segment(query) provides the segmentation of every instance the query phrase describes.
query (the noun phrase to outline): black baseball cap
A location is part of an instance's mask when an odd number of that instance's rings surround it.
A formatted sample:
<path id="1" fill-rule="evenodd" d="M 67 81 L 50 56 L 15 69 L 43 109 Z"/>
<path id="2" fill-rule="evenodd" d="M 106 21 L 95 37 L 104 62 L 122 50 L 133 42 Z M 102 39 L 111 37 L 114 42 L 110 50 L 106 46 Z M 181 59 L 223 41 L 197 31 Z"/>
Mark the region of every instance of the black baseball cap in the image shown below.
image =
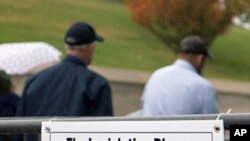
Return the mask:
<path id="1" fill-rule="evenodd" d="M 71 45 L 81 45 L 93 42 L 94 41 L 104 41 L 104 38 L 101 36 L 96 34 L 95 30 L 94 29 L 90 24 L 83 22 L 77 22 L 70 27 L 66 33 L 64 40 L 66 44 Z"/>
<path id="2" fill-rule="evenodd" d="M 192 35 L 190 36 L 188 36 L 183 39 L 180 44 L 179 52 L 185 53 L 196 54 L 202 54 L 210 58 L 211 59 L 213 59 L 214 58 L 208 50 L 208 46 L 207 45 L 204 41 L 200 36 Z"/>

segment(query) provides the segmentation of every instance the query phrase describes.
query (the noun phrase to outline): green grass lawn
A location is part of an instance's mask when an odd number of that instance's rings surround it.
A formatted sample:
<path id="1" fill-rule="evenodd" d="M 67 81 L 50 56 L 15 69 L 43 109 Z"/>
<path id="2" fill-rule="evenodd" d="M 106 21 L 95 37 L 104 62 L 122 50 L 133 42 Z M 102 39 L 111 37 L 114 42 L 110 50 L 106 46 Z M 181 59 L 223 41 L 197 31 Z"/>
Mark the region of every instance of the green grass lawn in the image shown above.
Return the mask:
<path id="1" fill-rule="evenodd" d="M 225 34 L 224 34 L 216 39 L 212 46 L 212 51 L 216 58 L 214 61 L 209 62 L 208 68 L 207 72 L 209 76 L 214 77 L 216 77 L 228 79 L 234 79 L 241 80 L 250 81 L 250 73 L 249 75 L 250 69 L 250 31 L 247 31 L 237 27 L 233 27 Z"/>
<path id="2" fill-rule="evenodd" d="M 0 43 L 15 42 L 19 42 L 42 41 L 50 43 L 62 51 L 64 51 L 64 45 L 63 40 L 66 29 L 73 23 L 77 21 L 87 21 L 95 26 L 98 32 L 105 37 L 105 42 L 97 44 L 96 52 L 93 64 L 95 65 L 121 68 L 142 70 L 151 72 L 158 68 L 169 64 L 173 62 L 175 58 L 175 54 L 168 50 L 166 46 L 146 30 L 132 21 L 128 11 L 125 6 L 118 2 L 113 2 L 106 0 L 44 0 L 40 1 L 34 0 L 28 0 L 20 1 L 16 0 L 6 1 L 1 0 L 0 3 Z M 233 27 L 228 33 L 221 36 L 212 44 L 212 53 L 216 56 L 216 60 L 208 62 L 205 74 L 211 78 L 216 78 L 233 79 L 250 81 L 250 76 L 248 72 L 250 68 L 249 56 L 250 52 L 250 33 L 241 29 Z"/>

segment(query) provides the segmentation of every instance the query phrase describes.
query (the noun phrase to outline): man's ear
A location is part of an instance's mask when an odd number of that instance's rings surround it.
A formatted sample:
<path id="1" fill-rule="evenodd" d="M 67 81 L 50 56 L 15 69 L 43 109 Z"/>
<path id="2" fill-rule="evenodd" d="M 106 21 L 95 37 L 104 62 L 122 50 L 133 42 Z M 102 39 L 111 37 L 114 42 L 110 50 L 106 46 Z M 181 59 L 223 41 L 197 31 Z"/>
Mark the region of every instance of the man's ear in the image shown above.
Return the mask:
<path id="1" fill-rule="evenodd" d="M 94 50 L 94 44 L 93 43 L 89 43 L 87 46 L 85 53 L 87 55 L 84 55 L 91 58 Z"/>
<path id="2" fill-rule="evenodd" d="M 89 43 L 87 48 L 87 52 L 91 52 L 92 54 L 94 47 L 94 43 Z"/>
<path id="3" fill-rule="evenodd" d="M 198 54 L 197 57 L 198 61 L 201 62 L 207 57 L 203 54 Z"/>

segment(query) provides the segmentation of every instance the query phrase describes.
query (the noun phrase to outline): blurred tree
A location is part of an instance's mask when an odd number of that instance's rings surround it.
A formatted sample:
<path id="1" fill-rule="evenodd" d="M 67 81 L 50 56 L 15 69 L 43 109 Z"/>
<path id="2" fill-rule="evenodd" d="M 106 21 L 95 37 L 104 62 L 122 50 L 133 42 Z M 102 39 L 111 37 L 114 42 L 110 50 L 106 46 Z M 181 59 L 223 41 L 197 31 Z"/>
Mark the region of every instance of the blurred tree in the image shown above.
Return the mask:
<path id="1" fill-rule="evenodd" d="M 231 20 L 233 16 L 238 15 L 247 10 L 247 6 L 250 0 L 125 0 L 125 3 L 128 7 L 132 13 L 132 16 L 135 21 L 148 29 L 160 39 L 169 47 L 173 50 L 176 51 L 179 43 L 182 38 L 188 35 L 194 34 L 202 36 L 207 43 L 209 44 L 214 40 L 217 35 L 226 31 L 227 27 L 231 24 Z"/>

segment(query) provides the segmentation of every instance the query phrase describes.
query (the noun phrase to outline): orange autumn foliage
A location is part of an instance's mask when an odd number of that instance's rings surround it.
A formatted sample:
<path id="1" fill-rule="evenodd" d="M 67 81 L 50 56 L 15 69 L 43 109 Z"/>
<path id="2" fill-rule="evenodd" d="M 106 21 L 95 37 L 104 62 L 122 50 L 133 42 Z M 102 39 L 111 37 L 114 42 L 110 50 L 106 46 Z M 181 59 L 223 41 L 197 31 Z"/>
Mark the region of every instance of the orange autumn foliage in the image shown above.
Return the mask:
<path id="1" fill-rule="evenodd" d="M 224 5 L 222 2 L 223 0 L 125 0 L 125 3 L 130 10 L 132 14 L 132 18 L 138 23 L 148 29 L 163 41 L 167 46 L 176 51 L 179 43 L 182 38 L 188 35 L 194 34 L 202 36 L 209 45 L 212 42 L 218 34 L 225 32 L 230 24 L 233 16 L 238 15 L 247 10 L 246 4 L 247 6 L 250 2 L 250 0 L 224 0 Z"/>

